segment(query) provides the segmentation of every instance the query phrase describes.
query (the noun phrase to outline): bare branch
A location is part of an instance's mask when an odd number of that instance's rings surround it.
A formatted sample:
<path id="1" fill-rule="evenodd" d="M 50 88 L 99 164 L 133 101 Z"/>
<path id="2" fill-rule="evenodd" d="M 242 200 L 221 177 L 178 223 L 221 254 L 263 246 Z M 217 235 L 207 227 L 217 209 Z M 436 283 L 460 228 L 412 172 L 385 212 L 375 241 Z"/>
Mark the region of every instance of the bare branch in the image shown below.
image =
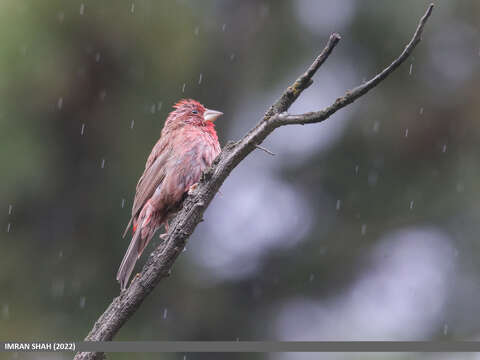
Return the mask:
<path id="1" fill-rule="evenodd" d="M 336 45 L 337 45 L 341 38 L 340 34 L 332 33 L 325 47 L 315 60 L 303 75 L 300 76 L 293 84 L 289 86 L 279 99 L 270 108 L 265 115 L 265 117 L 270 117 L 275 114 L 287 111 L 288 109 L 304 90 L 310 86 L 313 82 L 312 78 L 316 72 L 329 56 Z"/>
<path id="2" fill-rule="evenodd" d="M 326 119 L 340 109 L 350 104 L 362 96 L 375 87 L 401 65 L 410 55 L 416 46 L 421 40 L 421 36 L 425 25 L 433 9 L 434 6 L 432 2 L 429 6 L 425 14 L 420 20 L 417 28 L 412 38 L 399 57 L 395 59 L 392 63 L 381 72 L 368 81 L 357 87 L 346 92 L 344 96 L 337 99 L 335 103 L 324 109 L 324 110 L 297 115 L 289 115 L 285 113 L 279 114 L 277 117 L 279 125 L 317 123 Z"/>
<path id="3" fill-rule="evenodd" d="M 312 77 L 327 58 L 340 39 L 339 34 L 332 34 L 325 48 L 305 73 L 296 80 L 267 112 L 256 126 L 252 129 L 239 141 L 227 143 L 211 168 L 204 172 L 197 188 L 185 200 L 182 207 L 171 224 L 166 240 L 153 251 L 139 275 L 134 278 L 129 288 L 116 297 L 96 322 L 85 340 L 90 341 L 110 341 L 123 325 L 135 312 L 160 280 L 170 275 L 172 266 L 199 222 L 203 221 L 203 214 L 224 181 L 235 167 L 249 154 L 259 146 L 266 137 L 279 126 L 290 124 L 303 124 L 323 121 L 333 113 L 356 100 L 383 80 L 407 58 L 420 40 L 423 28 L 434 6 L 430 5 L 426 13 L 422 18 L 412 39 L 400 56 L 388 67 L 368 82 L 346 93 L 344 97 L 337 99 L 334 104 L 321 111 L 297 115 L 289 115 L 284 113 L 298 97 L 312 82 Z M 85 352 L 76 354 L 75 359 L 99 359 L 103 358 L 103 353 L 93 352 Z"/>

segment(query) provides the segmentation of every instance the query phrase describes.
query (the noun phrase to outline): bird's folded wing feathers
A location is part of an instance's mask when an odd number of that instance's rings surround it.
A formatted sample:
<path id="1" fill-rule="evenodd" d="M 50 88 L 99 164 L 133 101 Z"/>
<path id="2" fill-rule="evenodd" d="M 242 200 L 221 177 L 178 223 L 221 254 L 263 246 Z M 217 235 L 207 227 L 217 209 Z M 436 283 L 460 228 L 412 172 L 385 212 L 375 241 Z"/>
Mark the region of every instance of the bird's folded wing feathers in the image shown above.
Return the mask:
<path id="1" fill-rule="evenodd" d="M 162 182 L 166 174 L 166 164 L 170 157 L 171 152 L 164 148 L 153 161 L 150 161 L 151 166 L 148 166 L 149 162 L 147 162 L 147 166 L 137 184 L 135 197 L 132 209 L 132 215 L 123 235 L 124 238 L 128 230 L 132 223 L 135 216 L 137 216 L 146 202 L 154 193 L 157 188 Z"/>

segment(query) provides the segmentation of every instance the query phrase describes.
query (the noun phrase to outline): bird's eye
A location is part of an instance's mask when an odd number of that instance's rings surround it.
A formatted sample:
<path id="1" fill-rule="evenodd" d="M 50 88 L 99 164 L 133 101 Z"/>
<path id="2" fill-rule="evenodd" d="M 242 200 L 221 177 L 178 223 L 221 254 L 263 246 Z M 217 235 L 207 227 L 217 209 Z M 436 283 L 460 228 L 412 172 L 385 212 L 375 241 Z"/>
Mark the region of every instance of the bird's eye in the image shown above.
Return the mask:
<path id="1" fill-rule="evenodd" d="M 191 113 L 195 115 L 199 113 L 198 112 L 197 110 L 192 110 L 192 112 Z"/>

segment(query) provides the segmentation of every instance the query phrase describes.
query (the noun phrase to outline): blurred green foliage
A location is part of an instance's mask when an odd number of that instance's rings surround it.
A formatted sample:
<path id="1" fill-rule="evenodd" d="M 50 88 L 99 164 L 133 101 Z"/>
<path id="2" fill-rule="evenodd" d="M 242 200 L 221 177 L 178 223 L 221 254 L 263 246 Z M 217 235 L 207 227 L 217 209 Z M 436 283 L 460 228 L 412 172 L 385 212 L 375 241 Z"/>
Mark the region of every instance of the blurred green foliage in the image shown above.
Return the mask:
<path id="1" fill-rule="evenodd" d="M 135 185 L 172 104 L 181 97 L 191 97 L 226 114 L 217 124 L 222 143 L 240 138 L 279 94 L 305 68 L 323 46 L 330 32 L 339 31 L 344 39 L 315 78 L 315 86 L 323 87 L 322 77 L 330 71 L 352 70 L 350 89 L 392 61 L 405 46 L 428 2 L 421 1 L 340 1 L 264 1 L 2 1 L 0 5 L 0 226 L 0 340 L 82 339 L 119 290 L 114 275 L 129 241 L 120 238 L 128 217 Z M 282 156 L 270 158 L 256 152 L 241 165 L 248 169 L 251 159 L 277 164 L 274 176 L 306 194 L 311 206 L 313 224 L 295 247 L 271 249 L 255 273 L 242 278 L 211 282 L 198 280 L 209 271 L 193 260 L 188 252 L 176 262 L 172 277 L 163 281 L 116 337 L 120 340 L 260 340 L 274 338 L 272 320 L 281 302 L 295 296 L 319 299 L 338 294 L 355 282 L 366 263 L 365 257 L 386 232 L 405 227 L 428 225 L 437 227 L 450 236 L 458 255 L 459 269 L 477 279 L 480 271 L 478 236 L 480 170 L 478 166 L 480 66 L 479 1 L 438 1 L 434 14 L 412 59 L 380 86 L 346 110 L 347 126 L 332 146 L 302 156 L 302 161 L 283 164 Z M 473 337 L 480 331 L 479 305 L 472 301 L 472 294 L 479 294 L 480 284 L 474 283 L 469 293 L 452 284 L 443 319 L 451 324 L 448 337 L 463 339 Z M 297 7 L 310 7 L 313 13 L 336 11 L 340 21 L 315 32 L 301 20 Z M 127 360 L 128 354 L 112 354 L 110 358 Z M 430 338 L 443 337 L 441 327 Z M 224 191 L 222 202 L 229 202 L 230 194 Z M 341 199 L 341 211 L 335 210 L 336 199 Z M 216 223 L 207 211 L 205 222 Z M 180 358 L 168 353 L 164 358 Z M 332 100 L 341 93 L 330 93 Z"/>

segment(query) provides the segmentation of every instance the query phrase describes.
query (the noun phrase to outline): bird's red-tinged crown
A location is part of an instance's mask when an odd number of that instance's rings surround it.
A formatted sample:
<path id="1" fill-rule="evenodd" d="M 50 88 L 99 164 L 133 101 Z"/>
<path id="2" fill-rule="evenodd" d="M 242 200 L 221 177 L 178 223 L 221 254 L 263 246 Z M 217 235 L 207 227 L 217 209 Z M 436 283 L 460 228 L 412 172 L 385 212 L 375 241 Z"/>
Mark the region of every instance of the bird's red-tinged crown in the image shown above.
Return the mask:
<path id="1" fill-rule="evenodd" d="M 186 106 L 193 107 L 197 107 L 204 108 L 202 104 L 195 100 L 191 99 L 182 99 L 173 105 L 173 108 L 178 109 Z"/>

